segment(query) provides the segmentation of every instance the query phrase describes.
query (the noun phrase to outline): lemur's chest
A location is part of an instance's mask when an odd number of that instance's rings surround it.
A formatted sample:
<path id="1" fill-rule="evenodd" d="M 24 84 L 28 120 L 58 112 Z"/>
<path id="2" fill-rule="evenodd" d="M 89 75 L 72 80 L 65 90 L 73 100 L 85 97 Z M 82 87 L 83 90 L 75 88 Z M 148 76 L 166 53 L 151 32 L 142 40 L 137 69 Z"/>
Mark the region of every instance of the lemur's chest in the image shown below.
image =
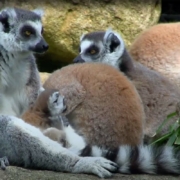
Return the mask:
<path id="1" fill-rule="evenodd" d="M 30 74 L 29 62 L 21 57 L 17 57 L 19 56 L 15 54 L 10 54 L 6 52 L 2 51 L 0 53 L 0 102 L 1 100 L 0 107 L 0 114 L 5 114 L 18 116 L 23 112 L 24 108 L 28 108 L 25 106 L 28 106 L 28 101 L 25 89 L 26 88 L 26 84 L 29 78 Z"/>

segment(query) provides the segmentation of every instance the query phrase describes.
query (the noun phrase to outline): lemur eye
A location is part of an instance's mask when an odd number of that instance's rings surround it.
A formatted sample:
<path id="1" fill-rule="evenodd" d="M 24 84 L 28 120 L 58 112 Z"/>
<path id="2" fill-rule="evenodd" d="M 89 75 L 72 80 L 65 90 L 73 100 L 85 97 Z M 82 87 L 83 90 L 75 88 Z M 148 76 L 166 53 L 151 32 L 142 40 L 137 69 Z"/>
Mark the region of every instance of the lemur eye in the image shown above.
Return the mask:
<path id="1" fill-rule="evenodd" d="M 32 33 L 31 32 L 27 30 L 26 32 L 25 30 L 25 34 L 26 36 L 30 36 Z"/>
<path id="2" fill-rule="evenodd" d="M 95 54 L 98 52 L 94 49 L 91 49 L 90 52 L 90 54 L 94 55 Z"/>
<path id="3" fill-rule="evenodd" d="M 28 25 L 24 25 L 21 30 L 22 37 L 23 36 L 27 38 L 31 37 L 31 35 L 35 35 L 35 30 L 32 26 Z"/>

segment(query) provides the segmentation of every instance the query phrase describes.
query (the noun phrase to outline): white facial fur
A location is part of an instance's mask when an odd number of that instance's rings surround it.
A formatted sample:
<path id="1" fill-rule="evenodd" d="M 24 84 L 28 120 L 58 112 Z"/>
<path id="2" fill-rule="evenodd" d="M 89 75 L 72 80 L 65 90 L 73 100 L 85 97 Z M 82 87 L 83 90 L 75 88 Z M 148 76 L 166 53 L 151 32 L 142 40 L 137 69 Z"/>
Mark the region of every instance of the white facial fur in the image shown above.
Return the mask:
<path id="1" fill-rule="evenodd" d="M 93 60 L 91 56 L 87 56 L 85 53 L 85 52 L 89 47 L 93 45 L 94 42 L 86 39 L 85 40 L 84 39 L 80 45 L 81 51 L 80 53 L 82 58 L 83 59 L 87 62 L 93 62 L 91 61 L 95 62 L 99 62 L 100 61 L 101 63 L 101 58 L 96 58 L 94 59 Z M 103 47 L 102 41 L 101 43 L 100 41 L 97 43 L 95 44 L 99 46 L 97 47 Z M 101 54 L 103 50 L 103 48 L 100 48 L 100 52 L 99 53 Z"/>
<path id="2" fill-rule="evenodd" d="M 26 24 L 31 26 L 32 27 L 36 30 L 36 38 L 32 39 L 27 43 L 28 42 L 21 42 L 22 45 L 23 43 L 23 47 L 28 50 L 29 46 L 34 46 L 38 43 L 39 43 L 42 37 L 41 33 L 42 27 L 42 23 L 39 21 L 33 21 L 35 22 L 31 21 L 27 21 Z M 25 47 L 26 46 L 28 47 Z"/>

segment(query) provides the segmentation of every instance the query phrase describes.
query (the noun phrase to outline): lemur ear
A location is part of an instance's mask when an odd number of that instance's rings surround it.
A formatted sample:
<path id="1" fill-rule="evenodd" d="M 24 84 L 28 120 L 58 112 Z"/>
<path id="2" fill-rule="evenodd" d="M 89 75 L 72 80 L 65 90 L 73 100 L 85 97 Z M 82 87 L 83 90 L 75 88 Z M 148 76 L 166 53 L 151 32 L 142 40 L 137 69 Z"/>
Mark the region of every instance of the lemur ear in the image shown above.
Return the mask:
<path id="1" fill-rule="evenodd" d="M 104 41 L 105 45 L 109 47 L 110 52 L 112 52 L 120 45 L 120 41 L 118 37 L 116 35 L 112 30 L 108 30 L 108 32 L 107 30 L 104 37 Z"/>
<path id="2" fill-rule="evenodd" d="M 80 42 L 81 42 L 85 35 L 86 34 L 82 34 L 80 38 Z"/>
<path id="3" fill-rule="evenodd" d="M 6 32 L 9 30 L 9 24 L 8 19 L 9 17 L 7 12 L 6 11 L 2 11 L 0 14 L 0 22 L 2 25 L 2 30 Z"/>
<path id="4" fill-rule="evenodd" d="M 42 17 L 44 14 L 44 10 L 40 8 L 37 9 L 32 10 L 32 12 L 36 13 L 38 15 L 42 18 Z"/>

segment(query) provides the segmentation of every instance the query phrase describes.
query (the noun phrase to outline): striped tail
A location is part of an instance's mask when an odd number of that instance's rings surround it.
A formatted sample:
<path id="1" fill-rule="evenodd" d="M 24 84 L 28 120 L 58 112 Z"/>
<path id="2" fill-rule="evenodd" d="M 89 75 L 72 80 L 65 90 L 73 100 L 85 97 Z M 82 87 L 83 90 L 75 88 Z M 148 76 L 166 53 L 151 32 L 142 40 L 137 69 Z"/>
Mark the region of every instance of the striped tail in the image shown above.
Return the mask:
<path id="1" fill-rule="evenodd" d="M 180 173 L 180 151 L 175 150 L 173 147 L 168 146 L 156 147 L 148 145 L 142 145 L 140 146 L 135 147 L 125 146 L 120 146 L 120 147 L 113 150 L 108 150 L 94 146 L 86 146 L 83 150 L 79 151 L 79 155 L 82 156 L 86 156 L 103 157 L 115 162 L 119 165 L 119 171 L 120 173 L 131 174 L 164 174 L 179 175 Z"/>

